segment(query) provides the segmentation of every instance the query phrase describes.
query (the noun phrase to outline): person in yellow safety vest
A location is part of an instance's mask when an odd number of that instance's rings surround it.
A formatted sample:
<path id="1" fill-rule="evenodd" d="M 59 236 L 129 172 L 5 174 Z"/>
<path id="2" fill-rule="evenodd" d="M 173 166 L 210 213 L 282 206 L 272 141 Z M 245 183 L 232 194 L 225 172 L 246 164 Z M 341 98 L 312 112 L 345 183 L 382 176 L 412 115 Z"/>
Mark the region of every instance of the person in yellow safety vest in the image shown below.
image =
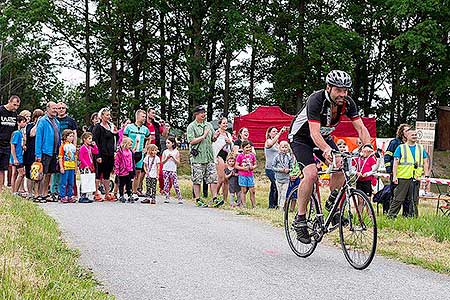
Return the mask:
<path id="1" fill-rule="evenodd" d="M 393 183 L 393 167 L 394 159 L 393 155 L 398 146 L 406 142 L 405 132 L 409 130 L 412 127 L 408 124 L 403 123 L 398 126 L 396 133 L 396 139 L 391 140 L 384 154 L 384 163 L 387 173 L 389 173 L 390 177 L 391 197 L 389 203 L 391 203 L 393 198 L 394 192 L 395 187 L 396 189 L 396 184 Z M 403 201 L 402 211 L 402 215 L 406 218 L 409 214 L 409 210 L 408 201 Z"/>
<path id="2" fill-rule="evenodd" d="M 415 129 L 411 128 L 405 132 L 406 139 L 406 143 L 398 146 L 394 154 L 393 177 L 393 183 L 398 185 L 397 186 L 394 191 L 394 196 L 388 213 L 388 217 L 395 218 L 399 211 L 403 201 L 409 201 L 409 216 L 414 217 L 418 217 L 418 196 L 420 180 L 424 173 L 425 177 L 429 177 L 429 157 L 423 146 L 424 145 L 417 144 L 417 135 Z"/>

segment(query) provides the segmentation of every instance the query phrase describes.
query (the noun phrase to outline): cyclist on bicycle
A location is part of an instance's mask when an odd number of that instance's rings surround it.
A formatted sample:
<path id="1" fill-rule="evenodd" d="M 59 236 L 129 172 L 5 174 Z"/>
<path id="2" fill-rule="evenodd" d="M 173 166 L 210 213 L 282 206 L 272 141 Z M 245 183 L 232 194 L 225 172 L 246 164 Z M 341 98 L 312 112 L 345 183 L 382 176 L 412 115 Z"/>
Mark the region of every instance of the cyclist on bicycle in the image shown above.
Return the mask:
<path id="1" fill-rule="evenodd" d="M 357 106 L 353 100 L 348 96 L 348 91 L 352 85 L 352 81 L 350 76 L 346 72 L 338 70 L 333 70 L 326 77 L 326 88 L 315 92 L 309 96 L 305 105 L 292 121 L 289 134 L 289 138 L 293 152 L 302 169 L 304 177 L 299 187 L 298 196 L 298 215 L 293 224 L 297 234 L 297 239 L 301 242 L 307 244 L 311 243 L 311 239 L 307 229 L 306 217 L 307 203 L 311 196 L 313 185 L 316 182 L 318 174 L 317 167 L 313 155 L 314 154 L 322 161 L 327 164 L 332 163 L 332 149 L 339 150 L 331 137 L 332 132 L 338 124 L 342 115 L 347 115 L 351 120 L 354 127 L 358 133 L 359 137 L 365 146 L 370 144 L 370 135 L 367 129 L 364 125 L 359 115 Z M 343 173 L 335 173 L 331 175 L 330 182 L 331 197 L 336 197 L 337 191 L 344 183 L 345 179 Z M 332 218 L 334 224 L 339 222 L 339 216 Z M 319 152 L 314 150 L 315 147 L 319 148 Z"/>

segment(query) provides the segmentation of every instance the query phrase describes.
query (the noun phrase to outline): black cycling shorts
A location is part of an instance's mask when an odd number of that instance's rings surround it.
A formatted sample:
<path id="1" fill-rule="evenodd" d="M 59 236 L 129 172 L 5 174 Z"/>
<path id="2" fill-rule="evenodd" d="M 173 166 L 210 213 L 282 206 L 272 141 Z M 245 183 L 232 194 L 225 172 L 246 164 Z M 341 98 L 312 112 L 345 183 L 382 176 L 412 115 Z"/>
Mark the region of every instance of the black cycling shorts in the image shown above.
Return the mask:
<path id="1" fill-rule="evenodd" d="M 302 142 L 304 141 L 293 141 L 290 145 L 292 150 L 301 169 L 302 169 L 308 165 L 317 163 L 314 159 L 314 153 L 317 158 L 323 162 L 327 162 L 323 156 L 323 151 L 319 150 L 315 151 L 313 149 L 318 147 L 313 143 L 309 141 Z M 338 148 L 331 137 L 324 139 L 328 145 L 333 149 L 338 150 Z"/>

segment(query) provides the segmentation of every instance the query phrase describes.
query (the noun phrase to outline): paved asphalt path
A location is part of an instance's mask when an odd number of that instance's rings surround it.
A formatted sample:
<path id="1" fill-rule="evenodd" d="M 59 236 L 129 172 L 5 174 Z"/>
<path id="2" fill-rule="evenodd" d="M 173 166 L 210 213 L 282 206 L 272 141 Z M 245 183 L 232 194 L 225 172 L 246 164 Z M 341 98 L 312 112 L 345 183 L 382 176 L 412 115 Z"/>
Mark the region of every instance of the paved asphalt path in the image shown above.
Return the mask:
<path id="1" fill-rule="evenodd" d="M 96 277 L 104 284 L 104 288 L 121 300 L 170 299 L 317 299 L 450 299 L 450 277 L 445 276 L 376 256 L 369 268 L 362 271 L 355 270 L 348 264 L 340 250 L 320 244 L 313 255 L 306 259 L 299 258 L 292 253 L 286 241 L 283 230 L 236 213 L 217 209 L 200 209 L 189 203 L 179 205 L 174 203 L 164 204 L 160 201 L 157 205 L 111 203 L 69 204 L 50 203 L 41 205 L 49 215 L 53 216 L 61 226 L 64 236 L 70 245 L 81 250 L 81 264 L 92 269 Z"/>

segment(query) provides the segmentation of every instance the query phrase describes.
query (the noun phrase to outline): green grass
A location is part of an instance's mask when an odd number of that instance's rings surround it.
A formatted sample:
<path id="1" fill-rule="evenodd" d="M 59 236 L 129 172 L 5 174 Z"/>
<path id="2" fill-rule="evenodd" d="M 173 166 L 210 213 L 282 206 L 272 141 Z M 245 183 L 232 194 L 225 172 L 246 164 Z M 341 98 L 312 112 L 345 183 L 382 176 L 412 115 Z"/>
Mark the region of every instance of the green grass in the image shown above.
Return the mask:
<path id="1" fill-rule="evenodd" d="M 378 216 L 377 220 L 379 229 L 382 230 L 386 228 L 404 232 L 414 232 L 414 233 L 424 237 L 432 237 L 436 242 L 450 241 L 450 217 L 446 217 L 441 214 L 436 215 L 435 213 L 424 213 L 424 211 L 419 211 L 423 214 L 418 218 L 407 218 L 399 217 L 393 220 L 388 218 L 384 215 Z"/>
<path id="2" fill-rule="evenodd" d="M 98 282 L 93 278 L 92 273 L 81 267 L 78 263 L 79 253 L 69 248 L 61 239 L 61 234 L 55 221 L 44 213 L 42 209 L 30 202 L 4 192 L 0 197 L 0 299 L 62 299 L 66 300 L 93 299 L 114 299 L 114 297 L 100 290 Z"/>

